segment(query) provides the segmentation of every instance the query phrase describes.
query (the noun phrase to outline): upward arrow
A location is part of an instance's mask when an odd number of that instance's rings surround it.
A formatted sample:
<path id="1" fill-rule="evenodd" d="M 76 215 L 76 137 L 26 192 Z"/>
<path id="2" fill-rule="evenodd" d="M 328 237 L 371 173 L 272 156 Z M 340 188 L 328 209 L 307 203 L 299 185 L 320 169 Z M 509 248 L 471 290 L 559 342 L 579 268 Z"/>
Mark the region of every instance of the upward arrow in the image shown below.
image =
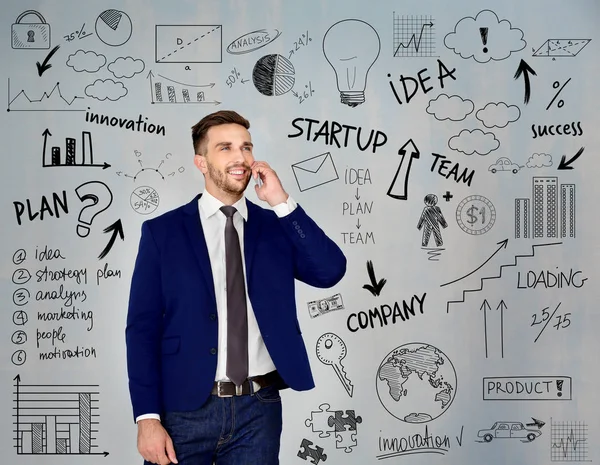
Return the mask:
<path id="1" fill-rule="evenodd" d="M 467 274 L 461 277 L 449 282 L 440 285 L 440 288 L 441 287 L 454 283 L 463 279 L 469 276 L 474 273 L 480 269 L 498 253 L 502 248 L 506 248 L 508 243 L 508 238 L 504 240 L 497 243 L 499 246 L 497 249 L 487 260 L 474 270 Z"/>
<path id="2" fill-rule="evenodd" d="M 411 138 L 399 149 L 398 154 L 402 156 L 399 166 L 390 186 L 388 190 L 387 195 L 393 198 L 401 200 L 407 200 L 408 194 L 407 190 L 410 171 L 413 158 L 419 158 L 421 154 Z M 407 161 L 406 153 L 410 154 Z"/>
<path id="3" fill-rule="evenodd" d="M 524 103 L 527 104 L 530 99 L 531 87 L 530 82 L 529 73 L 536 75 L 536 73 L 522 58 L 514 76 L 515 81 L 523 74 L 525 86 Z"/>
<path id="4" fill-rule="evenodd" d="M 115 242 L 118 235 L 124 241 L 124 233 L 122 223 L 120 219 L 109 226 L 102 231 L 106 233 L 112 232 L 112 236 L 111 236 L 107 245 L 101 253 L 98 258 L 102 259 L 109 253 Z"/>
<path id="5" fill-rule="evenodd" d="M 44 138 L 43 146 L 42 163 L 42 167 L 51 166 L 46 164 L 46 153 L 47 137 L 52 135 L 48 129 L 47 127 L 44 132 L 42 134 Z"/>
<path id="6" fill-rule="evenodd" d="M 152 81 L 152 77 L 154 77 L 152 70 L 150 70 L 146 78 L 150 80 L 151 98 L 151 103 L 154 103 L 154 89 Z"/>
<path id="7" fill-rule="evenodd" d="M 502 359 L 504 357 L 503 348 L 503 310 L 507 308 L 507 306 L 504 301 L 503 298 L 498 305 L 496 309 L 497 310 L 499 309 L 501 314 L 500 315 L 501 325 L 500 323 L 501 339 L 501 355 Z"/>
<path id="8" fill-rule="evenodd" d="M 19 434 L 19 409 L 20 411 L 19 402 L 19 392 L 20 378 L 20 374 L 18 374 L 12 379 L 16 381 L 16 431 L 17 437 Z"/>
<path id="9" fill-rule="evenodd" d="M 486 358 L 488 358 L 488 351 L 487 330 L 487 314 L 486 310 L 491 310 L 491 308 L 486 298 L 484 300 L 480 308 L 483 312 L 484 322 L 484 328 L 485 346 L 485 350 Z"/>

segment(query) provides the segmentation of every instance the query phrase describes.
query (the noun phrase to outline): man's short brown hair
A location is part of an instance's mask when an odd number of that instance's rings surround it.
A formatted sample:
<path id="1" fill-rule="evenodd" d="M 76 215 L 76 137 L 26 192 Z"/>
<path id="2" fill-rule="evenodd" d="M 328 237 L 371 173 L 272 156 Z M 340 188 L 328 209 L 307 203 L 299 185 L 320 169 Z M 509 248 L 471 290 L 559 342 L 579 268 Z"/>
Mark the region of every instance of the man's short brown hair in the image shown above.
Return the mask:
<path id="1" fill-rule="evenodd" d="M 193 126 L 192 127 L 192 137 L 195 154 L 205 155 L 207 149 L 206 145 L 207 141 L 207 132 L 211 127 L 224 124 L 238 124 L 249 130 L 250 125 L 249 121 L 234 111 L 230 110 L 220 110 L 206 116 Z"/>

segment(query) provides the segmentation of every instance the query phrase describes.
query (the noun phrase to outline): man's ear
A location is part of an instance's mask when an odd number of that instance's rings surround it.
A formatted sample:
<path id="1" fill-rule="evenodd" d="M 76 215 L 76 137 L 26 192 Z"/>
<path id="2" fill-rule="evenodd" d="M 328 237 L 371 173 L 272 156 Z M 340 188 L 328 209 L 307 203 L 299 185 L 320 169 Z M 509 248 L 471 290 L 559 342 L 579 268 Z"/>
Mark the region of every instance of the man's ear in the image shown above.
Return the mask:
<path id="1" fill-rule="evenodd" d="M 194 163 L 199 170 L 204 174 L 208 171 L 206 156 L 201 156 L 203 155 L 196 154 L 194 158 Z"/>

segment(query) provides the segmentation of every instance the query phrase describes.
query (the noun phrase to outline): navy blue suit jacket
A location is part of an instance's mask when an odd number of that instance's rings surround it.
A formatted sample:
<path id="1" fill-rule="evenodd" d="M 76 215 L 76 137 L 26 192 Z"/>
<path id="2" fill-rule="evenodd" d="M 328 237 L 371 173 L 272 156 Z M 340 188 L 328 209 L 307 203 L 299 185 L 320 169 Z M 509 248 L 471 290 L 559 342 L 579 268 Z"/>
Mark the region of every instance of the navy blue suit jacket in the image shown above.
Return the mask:
<path id="1" fill-rule="evenodd" d="M 144 223 L 131 285 L 126 334 L 129 385 L 134 417 L 148 413 L 162 414 L 166 411 L 190 411 L 199 408 L 210 394 L 216 374 L 218 333 L 216 300 L 209 256 L 199 215 L 198 196 L 189 203 Z M 244 250 L 248 295 L 267 349 L 285 384 L 295 390 L 307 390 L 315 387 L 296 314 L 295 278 L 314 287 L 327 288 L 339 282 L 346 272 L 346 259 L 339 247 L 325 234 L 300 206 L 284 218 L 247 200 L 248 216 L 244 231 Z"/>

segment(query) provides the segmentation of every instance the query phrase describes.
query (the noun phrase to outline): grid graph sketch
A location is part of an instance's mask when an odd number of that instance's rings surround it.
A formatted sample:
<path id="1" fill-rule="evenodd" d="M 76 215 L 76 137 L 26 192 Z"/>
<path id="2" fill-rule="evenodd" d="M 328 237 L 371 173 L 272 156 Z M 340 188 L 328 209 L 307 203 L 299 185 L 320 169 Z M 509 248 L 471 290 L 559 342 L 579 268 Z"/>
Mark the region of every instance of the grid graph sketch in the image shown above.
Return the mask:
<path id="1" fill-rule="evenodd" d="M 393 57 L 430 57 L 435 56 L 435 27 L 433 18 L 429 15 L 399 15 L 393 12 Z"/>
<path id="2" fill-rule="evenodd" d="M 25 384 L 20 382 L 20 377 L 16 377 L 13 394 L 14 398 L 13 418 L 15 447 L 18 455 L 108 455 L 108 452 L 99 452 L 95 443 L 99 421 L 98 406 L 98 385 L 42 385 Z"/>
<path id="3" fill-rule="evenodd" d="M 590 461 L 588 454 L 588 427 L 584 422 L 578 421 L 555 421 L 551 419 L 551 461 L 556 462 L 575 462 Z"/>

